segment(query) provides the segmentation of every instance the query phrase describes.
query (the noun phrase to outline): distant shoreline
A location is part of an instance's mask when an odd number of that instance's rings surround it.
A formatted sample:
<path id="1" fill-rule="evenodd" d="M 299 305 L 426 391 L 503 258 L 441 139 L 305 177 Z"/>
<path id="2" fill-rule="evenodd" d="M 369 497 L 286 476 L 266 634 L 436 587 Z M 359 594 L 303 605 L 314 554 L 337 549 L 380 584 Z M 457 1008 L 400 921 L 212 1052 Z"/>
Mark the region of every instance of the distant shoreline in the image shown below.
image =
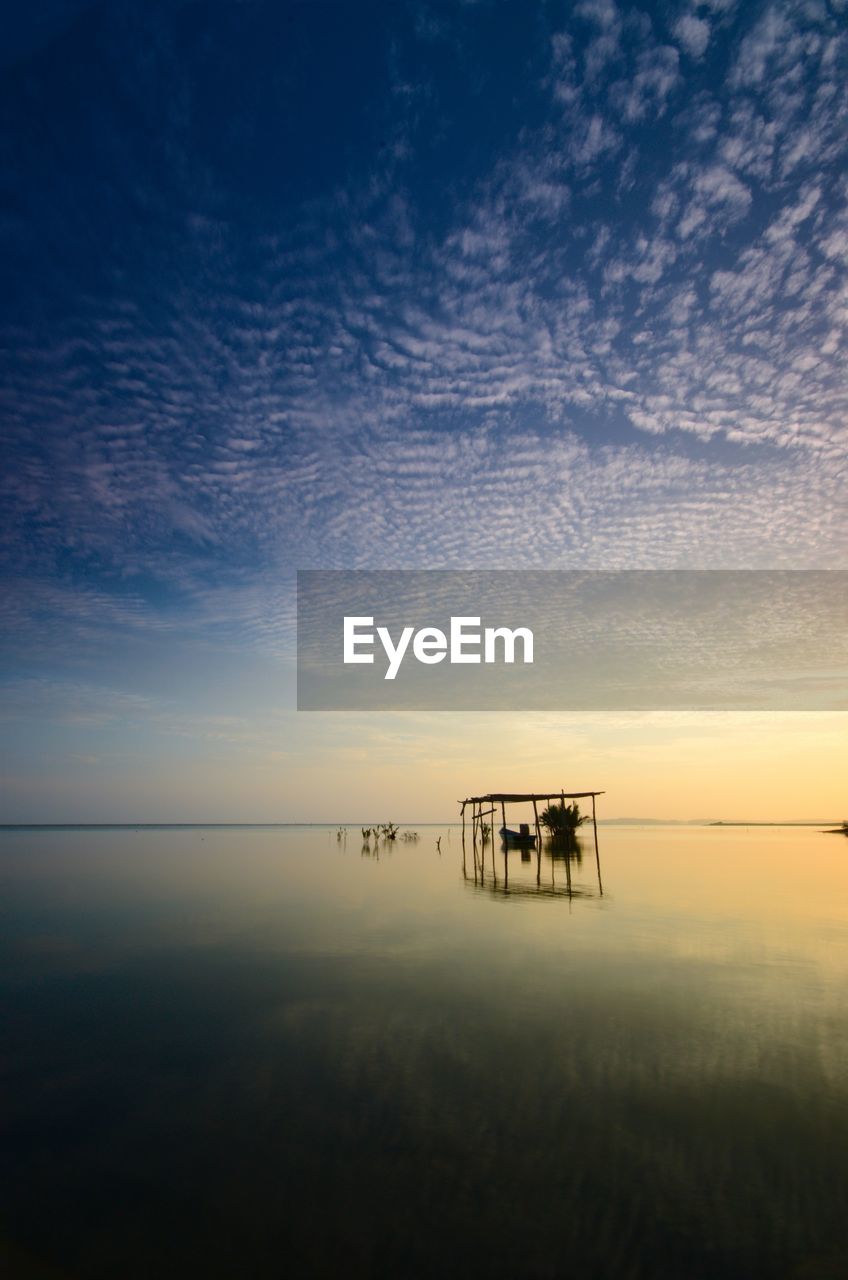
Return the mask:
<path id="1" fill-rule="evenodd" d="M 753 821 L 749 822 L 739 821 L 712 821 L 706 825 L 721 827 L 738 827 L 742 826 L 751 827 L 820 827 L 829 825 L 833 820 L 807 820 L 773 821 Z"/>

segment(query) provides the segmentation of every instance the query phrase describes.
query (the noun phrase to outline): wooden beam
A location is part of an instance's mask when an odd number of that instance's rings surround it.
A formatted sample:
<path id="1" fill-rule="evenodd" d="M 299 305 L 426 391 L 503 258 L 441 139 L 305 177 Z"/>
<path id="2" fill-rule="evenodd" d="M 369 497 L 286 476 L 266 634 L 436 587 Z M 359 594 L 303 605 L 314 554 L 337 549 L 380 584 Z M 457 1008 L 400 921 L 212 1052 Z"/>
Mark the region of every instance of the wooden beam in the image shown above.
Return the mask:
<path id="1" fill-rule="evenodd" d="M 475 801 L 481 804 L 486 802 L 490 804 L 511 803 L 530 803 L 535 799 L 539 801 L 559 799 L 563 796 L 568 799 L 587 798 L 606 794 L 602 791 L 565 792 L 561 791 L 545 793 L 492 793 L 468 798 L 466 804 Z"/>

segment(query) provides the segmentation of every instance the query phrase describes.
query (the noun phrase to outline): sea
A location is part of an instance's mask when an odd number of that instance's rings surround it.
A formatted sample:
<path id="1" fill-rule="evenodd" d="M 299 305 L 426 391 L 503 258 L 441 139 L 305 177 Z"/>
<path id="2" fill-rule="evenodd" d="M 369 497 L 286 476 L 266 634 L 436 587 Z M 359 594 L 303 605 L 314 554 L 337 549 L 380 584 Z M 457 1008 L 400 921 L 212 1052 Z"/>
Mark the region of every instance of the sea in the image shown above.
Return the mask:
<path id="1" fill-rule="evenodd" d="M 0 832 L 2 942 L 4 1182 L 0 1253 L 9 1276 L 137 1280 L 155 1277 L 463 1277 L 604 1280 L 809 1280 L 848 1277 L 848 839 L 810 827 L 601 825 L 570 850 L 504 850 L 498 840 L 474 847 L 457 826 L 400 827 L 396 841 L 363 837 L 359 827 L 238 826 L 6 828 Z"/>

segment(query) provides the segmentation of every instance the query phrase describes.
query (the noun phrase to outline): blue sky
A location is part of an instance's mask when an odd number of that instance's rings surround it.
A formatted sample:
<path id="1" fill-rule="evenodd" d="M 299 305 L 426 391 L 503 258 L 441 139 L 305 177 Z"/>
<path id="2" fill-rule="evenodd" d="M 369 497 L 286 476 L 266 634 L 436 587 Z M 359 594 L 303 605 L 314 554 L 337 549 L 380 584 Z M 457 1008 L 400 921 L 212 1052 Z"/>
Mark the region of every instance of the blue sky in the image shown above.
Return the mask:
<path id="1" fill-rule="evenodd" d="M 846 566 L 846 262 L 848 258 L 848 8 L 840 2 L 651 5 L 514 3 L 96 3 L 52 2 L 11 19 L 0 92 L 4 240 L 2 306 L 4 660 L 7 816 L 66 812 L 55 778 L 94 762 L 74 791 L 88 816 L 101 803 L 107 759 L 128 761 L 110 796 L 151 761 L 200 770 L 210 740 L 233 752 L 295 752 L 319 731 L 292 714 L 294 570 L 309 567 L 837 568 Z M 334 768 L 330 729 L 315 758 Z M 256 737 L 272 708 L 280 722 Z"/>

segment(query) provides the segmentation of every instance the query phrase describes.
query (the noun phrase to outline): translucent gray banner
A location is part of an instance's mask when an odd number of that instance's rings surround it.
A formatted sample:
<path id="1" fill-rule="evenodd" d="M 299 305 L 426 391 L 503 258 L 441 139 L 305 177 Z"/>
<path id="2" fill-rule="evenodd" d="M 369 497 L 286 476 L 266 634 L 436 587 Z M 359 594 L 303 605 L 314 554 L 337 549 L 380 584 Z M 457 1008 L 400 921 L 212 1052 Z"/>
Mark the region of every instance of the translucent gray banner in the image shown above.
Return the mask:
<path id="1" fill-rule="evenodd" d="M 848 571 L 319 571 L 298 572 L 298 709 L 304 710 L 356 709 L 501 710 L 637 710 L 660 709 L 749 710 L 842 710 L 848 708 Z"/>

